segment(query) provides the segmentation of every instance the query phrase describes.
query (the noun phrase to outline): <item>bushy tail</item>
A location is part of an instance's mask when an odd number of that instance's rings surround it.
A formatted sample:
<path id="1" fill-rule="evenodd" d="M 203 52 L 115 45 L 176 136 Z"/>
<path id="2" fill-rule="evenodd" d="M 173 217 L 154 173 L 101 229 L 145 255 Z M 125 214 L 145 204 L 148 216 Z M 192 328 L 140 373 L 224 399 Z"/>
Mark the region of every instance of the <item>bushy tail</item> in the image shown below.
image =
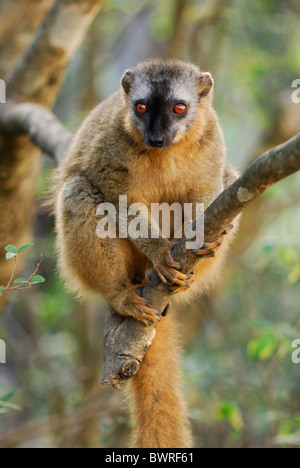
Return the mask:
<path id="1" fill-rule="evenodd" d="M 163 319 L 161 323 L 156 326 L 157 334 L 152 344 L 148 350 L 140 370 L 130 383 L 130 392 L 133 402 L 132 413 L 134 424 L 131 446 L 135 448 L 192 448 L 191 430 L 186 406 L 180 386 L 181 377 L 178 339 L 173 316 L 169 315 Z"/>

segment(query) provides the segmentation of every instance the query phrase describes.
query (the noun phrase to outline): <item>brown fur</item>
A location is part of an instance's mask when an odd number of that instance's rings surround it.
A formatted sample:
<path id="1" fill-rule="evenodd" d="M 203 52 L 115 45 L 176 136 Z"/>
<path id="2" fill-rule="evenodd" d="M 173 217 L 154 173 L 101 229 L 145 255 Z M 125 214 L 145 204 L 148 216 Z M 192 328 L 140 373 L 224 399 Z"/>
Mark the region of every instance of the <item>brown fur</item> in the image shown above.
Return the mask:
<path id="1" fill-rule="evenodd" d="M 157 325 L 157 334 L 153 344 L 147 352 L 140 370 L 136 377 L 130 381 L 130 395 L 132 407 L 132 413 L 134 424 L 132 434 L 131 446 L 135 448 L 191 448 L 193 444 L 188 415 L 181 388 L 180 353 L 179 340 L 177 335 L 173 316 L 169 315 Z"/>
<path id="2" fill-rule="evenodd" d="M 53 191 L 54 195 L 60 269 L 70 288 L 81 296 L 90 291 L 101 293 L 117 312 L 125 316 L 131 316 L 146 323 L 158 320 L 157 313 L 134 294 L 139 276 L 145 284 L 146 269 L 153 266 L 159 271 L 168 268 L 174 281 L 182 281 L 180 273 L 164 264 L 164 253 L 170 249 L 170 240 L 164 239 L 99 239 L 96 234 L 96 226 L 99 219 L 96 215 L 97 204 L 108 201 L 118 207 L 119 195 L 127 195 L 129 205 L 135 202 L 143 203 L 150 207 L 151 203 L 174 203 L 203 202 L 206 208 L 235 177 L 234 171 L 226 167 L 226 153 L 223 133 L 211 104 L 212 94 L 206 87 L 194 118 L 186 131 L 178 134 L 171 146 L 164 148 L 146 148 L 143 137 L 136 127 L 129 111 L 130 96 L 121 89 L 93 110 L 79 130 L 73 143 L 56 174 Z M 140 371 L 131 384 L 134 403 L 133 413 L 135 418 L 134 447 L 190 447 L 192 443 L 186 410 L 178 385 L 179 379 L 177 338 L 172 329 L 172 319 L 168 317 L 157 325 L 157 335 L 147 354 Z M 190 289 L 176 296 L 176 300 L 186 300 L 194 294 L 206 292 L 216 279 L 232 236 L 231 233 L 221 247 L 217 258 L 201 259 L 196 272 L 196 280 Z M 168 70 L 190 67 L 190 76 L 198 79 L 196 67 L 182 62 L 166 62 Z M 147 62 L 153 71 L 160 64 Z M 130 90 L 130 83 L 126 83 L 126 88 Z M 211 78 L 206 86 L 212 85 Z"/>

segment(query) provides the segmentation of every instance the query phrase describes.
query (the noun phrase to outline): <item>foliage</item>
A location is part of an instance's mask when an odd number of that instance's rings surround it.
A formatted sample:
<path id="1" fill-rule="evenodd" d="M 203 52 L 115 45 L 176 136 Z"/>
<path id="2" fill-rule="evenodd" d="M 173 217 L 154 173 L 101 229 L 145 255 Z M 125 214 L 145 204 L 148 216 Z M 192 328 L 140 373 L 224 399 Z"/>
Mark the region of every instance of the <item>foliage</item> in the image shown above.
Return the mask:
<path id="1" fill-rule="evenodd" d="M 14 245 L 9 245 L 5 248 L 6 252 L 6 260 L 8 261 L 14 258 L 14 264 L 12 274 L 6 286 L 0 286 L 0 296 L 2 296 L 4 292 L 15 290 L 21 290 L 30 289 L 34 285 L 44 283 L 45 279 L 40 275 L 36 275 L 39 269 L 42 262 L 42 254 L 41 259 L 37 265 L 37 267 L 32 275 L 27 278 L 20 278 L 14 279 L 15 273 L 17 266 L 17 262 L 18 256 L 33 246 L 33 244 L 27 244 L 22 246 L 18 249 Z M 16 286 L 11 286 L 13 281 Z"/>

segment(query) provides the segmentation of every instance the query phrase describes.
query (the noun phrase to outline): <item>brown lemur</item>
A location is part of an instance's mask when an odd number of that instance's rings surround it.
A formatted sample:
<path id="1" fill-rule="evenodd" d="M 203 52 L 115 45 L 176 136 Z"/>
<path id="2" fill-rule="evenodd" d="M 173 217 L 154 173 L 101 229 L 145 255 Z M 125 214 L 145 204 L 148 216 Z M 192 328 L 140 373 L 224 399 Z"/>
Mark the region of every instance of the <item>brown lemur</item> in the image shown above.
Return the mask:
<path id="1" fill-rule="evenodd" d="M 71 146 L 60 165 L 53 184 L 60 270 L 70 289 L 76 291 L 79 296 L 84 296 L 90 292 L 101 293 L 117 313 L 142 321 L 147 326 L 155 322 L 157 334 L 146 355 L 140 370 L 130 383 L 133 409 L 134 425 L 132 445 L 136 447 L 160 448 L 186 448 L 192 446 L 192 437 L 185 404 L 180 391 L 179 345 L 171 314 L 165 317 L 136 293 L 137 288 L 147 283 L 147 270 L 154 268 L 163 282 L 177 286 L 174 302 L 188 299 L 198 293 L 202 294 L 208 290 L 222 271 L 224 256 L 232 238 L 232 232 L 210 245 L 205 245 L 196 252 L 199 256 L 198 264 L 192 276 L 183 274 L 170 253 L 174 238 L 99 238 L 95 230 L 98 222 L 97 208 L 100 203 L 111 203 L 118 209 L 120 195 L 127 195 L 128 204 L 143 203 L 150 210 L 151 203 L 181 203 L 203 203 L 206 209 L 222 191 L 236 179 L 237 175 L 231 167 L 226 165 L 226 151 L 223 133 L 212 105 L 213 79 L 209 73 L 203 73 L 197 66 L 181 61 L 148 60 L 125 72 L 119 90 L 95 108 L 80 127 Z"/>

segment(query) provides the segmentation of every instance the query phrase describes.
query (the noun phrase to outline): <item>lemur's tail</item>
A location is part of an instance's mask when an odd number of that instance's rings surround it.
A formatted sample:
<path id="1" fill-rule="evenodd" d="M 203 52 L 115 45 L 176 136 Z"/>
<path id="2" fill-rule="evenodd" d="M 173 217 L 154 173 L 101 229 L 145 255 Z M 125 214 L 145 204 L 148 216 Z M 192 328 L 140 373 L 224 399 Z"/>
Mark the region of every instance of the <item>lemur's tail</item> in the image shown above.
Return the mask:
<path id="1" fill-rule="evenodd" d="M 153 342 L 147 352 L 142 365 L 138 373 L 129 384 L 133 401 L 132 413 L 135 424 L 132 437 L 131 446 L 135 448 L 192 448 L 191 430 L 186 406 L 180 386 L 181 377 L 179 347 L 175 324 L 171 313 L 156 327 L 157 333 Z"/>

